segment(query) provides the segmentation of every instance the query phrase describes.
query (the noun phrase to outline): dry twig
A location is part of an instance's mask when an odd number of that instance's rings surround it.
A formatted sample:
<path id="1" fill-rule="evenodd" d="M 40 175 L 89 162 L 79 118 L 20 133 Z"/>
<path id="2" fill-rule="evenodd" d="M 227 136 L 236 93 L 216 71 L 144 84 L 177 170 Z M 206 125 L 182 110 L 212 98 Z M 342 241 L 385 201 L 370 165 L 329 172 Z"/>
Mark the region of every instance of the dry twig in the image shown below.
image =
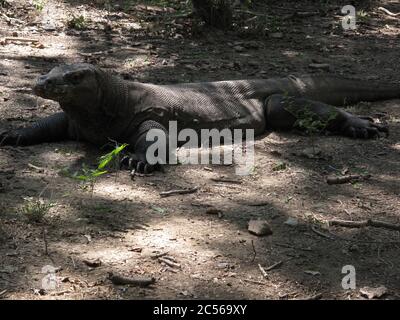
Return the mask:
<path id="1" fill-rule="evenodd" d="M 371 175 L 367 174 L 368 175 L 348 175 L 336 177 L 336 176 L 326 178 L 328 179 L 326 180 L 329 185 L 336 184 L 343 184 L 345 183 L 358 181 L 362 180 L 366 180 L 371 178 Z"/>
<path id="2" fill-rule="evenodd" d="M 253 256 L 252 261 L 253 263 L 256 257 L 257 253 L 255 249 L 254 242 L 252 239 L 251 241 L 253 252 Z"/>
<path id="3" fill-rule="evenodd" d="M 331 226 L 341 226 L 351 228 L 360 228 L 369 226 L 379 228 L 383 228 L 398 231 L 400 231 L 400 225 L 398 224 L 394 224 L 382 221 L 381 221 L 369 219 L 367 220 L 357 221 L 335 220 L 331 220 L 327 223 Z"/>
<path id="4" fill-rule="evenodd" d="M 218 178 L 211 178 L 212 181 L 217 182 L 230 183 L 237 184 L 241 184 L 242 182 L 243 181 L 231 179 L 222 177 Z"/>
<path id="5" fill-rule="evenodd" d="M 394 13 L 383 7 L 379 7 L 378 10 L 380 10 L 384 12 L 390 16 L 394 17 L 399 16 L 400 16 L 400 12 L 398 13 Z"/>
<path id="6" fill-rule="evenodd" d="M 258 263 L 258 268 L 259 268 L 264 278 L 268 279 L 268 275 L 265 269 L 259 264 Z"/>
<path id="7" fill-rule="evenodd" d="M 283 263 L 282 259 L 281 261 L 278 262 L 273 264 L 273 265 L 270 266 L 265 269 L 265 271 L 269 271 L 274 269 L 282 265 Z"/>
<path id="8" fill-rule="evenodd" d="M 172 268 L 181 268 L 181 265 L 177 263 L 172 261 L 165 257 L 162 257 L 158 258 L 158 260 L 160 263 L 163 263 L 167 265 Z"/>
<path id="9" fill-rule="evenodd" d="M 194 188 L 186 189 L 180 189 L 165 191 L 160 193 L 161 198 L 162 197 L 166 197 L 178 194 L 189 194 L 197 192 L 197 190 L 200 188 L 196 187 L 192 187 Z"/>
<path id="10" fill-rule="evenodd" d="M 111 282 L 116 285 L 125 285 L 127 284 L 136 286 L 145 287 L 155 283 L 155 278 L 153 277 L 146 277 L 138 276 L 132 277 L 134 276 L 127 277 L 119 275 L 113 273 L 109 273 L 108 277 Z"/>

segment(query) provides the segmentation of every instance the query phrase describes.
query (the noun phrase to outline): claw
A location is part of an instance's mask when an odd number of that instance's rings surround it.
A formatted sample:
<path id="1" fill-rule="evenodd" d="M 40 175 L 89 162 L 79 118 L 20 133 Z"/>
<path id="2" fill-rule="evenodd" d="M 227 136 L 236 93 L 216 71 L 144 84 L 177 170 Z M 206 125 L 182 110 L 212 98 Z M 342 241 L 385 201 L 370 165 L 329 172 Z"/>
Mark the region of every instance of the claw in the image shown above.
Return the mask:
<path id="1" fill-rule="evenodd" d="M 130 172 L 130 176 L 132 180 L 134 180 L 136 172 L 135 169 L 132 169 Z"/>
<path id="2" fill-rule="evenodd" d="M 130 157 L 126 155 L 126 156 L 123 157 L 120 161 L 119 165 L 120 171 L 124 166 L 128 166 L 129 168 Z"/>
<path id="3" fill-rule="evenodd" d="M 134 155 L 130 156 L 124 156 L 120 161 L 120 169 L 126 168 L 131 172 L 131 176 L 133 177 L 135 172 L 139 174 L 149 174 L 153 172 L 154 171 L 158 171 L 165 172 L 163 166 L 159 164 L 152 165 L 140 160 Z"/>
<path id="4" fill-rule="evenodd" d="M 136 171 L 139 173 L 144 173 L 144 169 L 145 165 L 143 162 L 139 161 L 136 165 Z"/>
<path id="5" fill-rule="evenodd" d="M 371 138 L 380 137 L 382 132 L 386 134 L 386 138 L 389 134 L 389 130 L 386 124 L 375 123 L 371 117 L 365 116 L 352 116 L 347 119 L 346 126 L 344 130 L 344 134 L 351 137 L 356 138 L 361 138 L 366 139 Z"/>

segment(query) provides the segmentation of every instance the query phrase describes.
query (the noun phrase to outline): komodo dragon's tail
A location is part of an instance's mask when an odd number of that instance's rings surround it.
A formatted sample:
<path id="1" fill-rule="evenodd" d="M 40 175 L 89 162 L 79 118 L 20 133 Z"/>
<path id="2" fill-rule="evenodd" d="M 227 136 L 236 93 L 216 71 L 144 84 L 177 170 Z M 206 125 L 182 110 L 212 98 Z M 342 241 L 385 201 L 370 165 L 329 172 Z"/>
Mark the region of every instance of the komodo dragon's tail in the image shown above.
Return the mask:
<path id="1" fill-rule="evenodd" d="M 313 100 L 322 102 L 336 106 L 350 105 L 362 101 L 371 101 L 386 100 L 400 98 L 400 85 L 379 83 L 372 81 L 343 79 L 332 77 L 323 77 L 307 76 L 298 78 L 296 77 L 290 76 L 290 78 L 303 97 Z"/>

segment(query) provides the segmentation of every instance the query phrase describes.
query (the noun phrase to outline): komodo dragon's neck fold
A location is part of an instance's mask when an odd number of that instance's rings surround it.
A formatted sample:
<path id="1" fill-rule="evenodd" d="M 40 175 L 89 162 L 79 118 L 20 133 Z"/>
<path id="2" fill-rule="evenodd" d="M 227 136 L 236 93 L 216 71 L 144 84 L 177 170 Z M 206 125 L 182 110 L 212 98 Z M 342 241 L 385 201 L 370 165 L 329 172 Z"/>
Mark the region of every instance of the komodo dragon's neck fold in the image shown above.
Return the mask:
<path id="1" fill-rule="evenodd" d="M 104 116 L 110 119 L 114 119 L 119 116 L 126 117 L 128 111 L 127 109 L 129 104 L 128 99 L 129 89 L 127 83 L 123 80 L 116 77 L 106 72 L 97 69 L 97 73 L 99 88 L 99 92 L 98 111 L 102 112 Z"/>

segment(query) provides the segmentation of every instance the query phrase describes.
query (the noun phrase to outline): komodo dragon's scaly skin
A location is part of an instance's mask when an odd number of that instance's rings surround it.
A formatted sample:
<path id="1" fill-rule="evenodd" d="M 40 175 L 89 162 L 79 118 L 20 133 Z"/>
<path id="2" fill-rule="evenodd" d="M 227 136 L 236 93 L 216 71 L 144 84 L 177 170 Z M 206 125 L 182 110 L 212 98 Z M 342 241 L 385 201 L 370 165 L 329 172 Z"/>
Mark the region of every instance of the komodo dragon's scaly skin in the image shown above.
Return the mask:
<path id="1" fill-rule="evenodd" d="M 374 123 L 369 119 L 352 115 L 335 107 L 362 101 L 372 101 L 396 98 L 400 97 L 400 87 L 393 85 L 382 85 L 374 83 L 320 76 L 290 77 L 259 80 L 245 80 L 166 85 L 158 85 L 124 81 L 92 65 L 86 64 L 75 64 L 56 67 L 47 74 L 38 78 L 34 91 L 39 96 L 59 102 L 62 112 L 41 120 L 33 126 L 1 134 L 0 138 L 1 144 L 16 145 L 26 145 L 68 139 L 83 140 L 101 146 L 112 140 L 128 143 L 134 149 L 138 171 L 149 171 L 155 168 L 146 163 L 145 155 L 147 147 L 152 143 L 145 140 L 148 129 L 157 128 L 167 131 L 169 121 L 176 120 L 178 124 L 178 129 L 191 128 L 196 130 L 216 128 L 220 130 L 224 128 L 254 129 L 254 135 L 260 135 L 268 128 L 278 130 L 292 129 L 296 122 L 296 111 L 309 110 L 322 119 L 328 119 L 328 115 L 335 114 L 334 120 L 330 118 L 327 129 L 334 133 L 361 138 L 370 138 L 387 131 L 387 127 Z"/>

